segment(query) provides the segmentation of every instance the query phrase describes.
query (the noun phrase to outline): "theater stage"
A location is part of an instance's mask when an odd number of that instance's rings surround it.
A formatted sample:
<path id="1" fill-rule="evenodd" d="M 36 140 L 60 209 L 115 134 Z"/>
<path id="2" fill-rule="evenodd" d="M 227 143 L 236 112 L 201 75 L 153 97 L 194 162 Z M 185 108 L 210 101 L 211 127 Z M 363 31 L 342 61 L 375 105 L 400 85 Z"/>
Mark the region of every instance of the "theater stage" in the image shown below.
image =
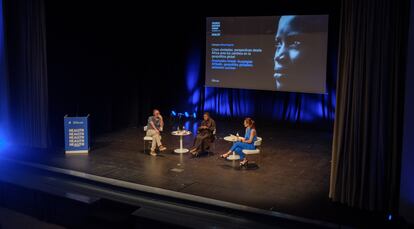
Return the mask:
<path id="1" fill-rule="evenodd" d="M 226 161 L 217 157 L 229 149 L 231 143 L 224 141 L 223 137 L 231 133 L 243 132 L 241 124 L 237 122 L 223 122 L 217 122 L 218 133 L 215 145 L 215 154 L 192 159 L 188 153 L 182 155 L 173 153 L 173 149 L 179 147 L 179 138 L 171 135 L 169 130 L 163 134 L 163 144 L 169 148 L 155 158 L 143 152 L 143 137 L 145 133 L 141 128 L 128 128 L 96 137 L 93 141 L 93 147 L 89 155 L 65 155 L 62 150 L 34 154 L 28 153 L 16 153 L 13 158 L 87 173 L 189 194 L 216 199 L 262 209 L 281 212 L 319 220 L 336 221 L 339 214 L 337 208 L 328 200 L 332 134 L 328 132 L 302 129 L 266 127 L 258 125 L 258 135 L 263 138 L 258 169 L 240 169 L 237 162 Z M 184 138 L 184 146 L 191 146 L 194 135 Z M 189 130 L 195 130 L 195 126 L 189 126 Z M 253 160 L 258 161 L 255 156 Z"/>

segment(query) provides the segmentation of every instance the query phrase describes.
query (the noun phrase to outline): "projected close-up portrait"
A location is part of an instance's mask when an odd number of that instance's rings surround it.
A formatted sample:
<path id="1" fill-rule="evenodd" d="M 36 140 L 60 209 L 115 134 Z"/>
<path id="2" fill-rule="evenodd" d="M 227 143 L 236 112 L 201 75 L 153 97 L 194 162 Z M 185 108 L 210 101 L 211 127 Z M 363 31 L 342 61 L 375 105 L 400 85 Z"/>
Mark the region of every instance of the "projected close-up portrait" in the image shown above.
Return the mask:
<path id="1" fill-rule="evenodd" d="M 274 76 L 276 90 L 284 91 L 297 90 L 307 92 L 323 92 L 325 87 L 324 82 L 326 72 L 324 63 L 326 60 L 326 47 L 327 21 L 324 16 L 309 16 L 288 15 L 280 17 L 276 25 L 274 61 Z"/>

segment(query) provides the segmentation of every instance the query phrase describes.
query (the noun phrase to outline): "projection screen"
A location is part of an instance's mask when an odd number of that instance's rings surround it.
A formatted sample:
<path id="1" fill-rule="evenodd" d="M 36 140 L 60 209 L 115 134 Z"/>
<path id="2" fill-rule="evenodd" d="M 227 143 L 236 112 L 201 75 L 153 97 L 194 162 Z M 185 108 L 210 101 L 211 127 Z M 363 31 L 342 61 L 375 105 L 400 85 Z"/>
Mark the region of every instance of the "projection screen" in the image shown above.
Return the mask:
<path id="1" fill-rule="evenodd" d="M 328 15 L 284 15 L 279 16 L 231 17 L 210 17 L 206 19 L 206 52 L 205 85 L 209 87 L 216 87 L 249 89 L 313 93 L 326 93 L 326 73 L 328 30 Z"/>

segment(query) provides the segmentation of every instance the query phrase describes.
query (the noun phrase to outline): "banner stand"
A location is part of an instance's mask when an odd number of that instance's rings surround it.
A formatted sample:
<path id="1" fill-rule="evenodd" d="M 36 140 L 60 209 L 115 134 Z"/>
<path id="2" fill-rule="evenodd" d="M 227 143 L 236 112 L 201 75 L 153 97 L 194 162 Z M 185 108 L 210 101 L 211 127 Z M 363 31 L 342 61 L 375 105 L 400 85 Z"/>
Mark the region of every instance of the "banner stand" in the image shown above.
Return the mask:
<path id="1" fill-rule="evenodd" d="M 88 154 L 90 149 L 89 142 L 89 115 L 82 117 L 70 117 L 66 114 L 64 117 L 64 124 L 65 150 L 65 154 Z"/>

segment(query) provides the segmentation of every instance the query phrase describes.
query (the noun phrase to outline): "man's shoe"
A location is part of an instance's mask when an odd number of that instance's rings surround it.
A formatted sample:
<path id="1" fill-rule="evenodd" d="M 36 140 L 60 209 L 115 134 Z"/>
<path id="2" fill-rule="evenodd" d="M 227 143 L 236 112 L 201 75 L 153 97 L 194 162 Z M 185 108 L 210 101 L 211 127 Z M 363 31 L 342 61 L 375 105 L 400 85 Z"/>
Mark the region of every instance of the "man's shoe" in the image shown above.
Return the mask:
<path id="1" fill-rule="evenodd" d="M 152 156 L 157 156 L 156 152 L 155 151 L 151 151 L 150 154 Z"/>
<path id="2" fill-rule="evenodd" d="M 167 148 L 163 146 L 160 146 L 159 149 L 159 151 L 165 151 Z"/>

